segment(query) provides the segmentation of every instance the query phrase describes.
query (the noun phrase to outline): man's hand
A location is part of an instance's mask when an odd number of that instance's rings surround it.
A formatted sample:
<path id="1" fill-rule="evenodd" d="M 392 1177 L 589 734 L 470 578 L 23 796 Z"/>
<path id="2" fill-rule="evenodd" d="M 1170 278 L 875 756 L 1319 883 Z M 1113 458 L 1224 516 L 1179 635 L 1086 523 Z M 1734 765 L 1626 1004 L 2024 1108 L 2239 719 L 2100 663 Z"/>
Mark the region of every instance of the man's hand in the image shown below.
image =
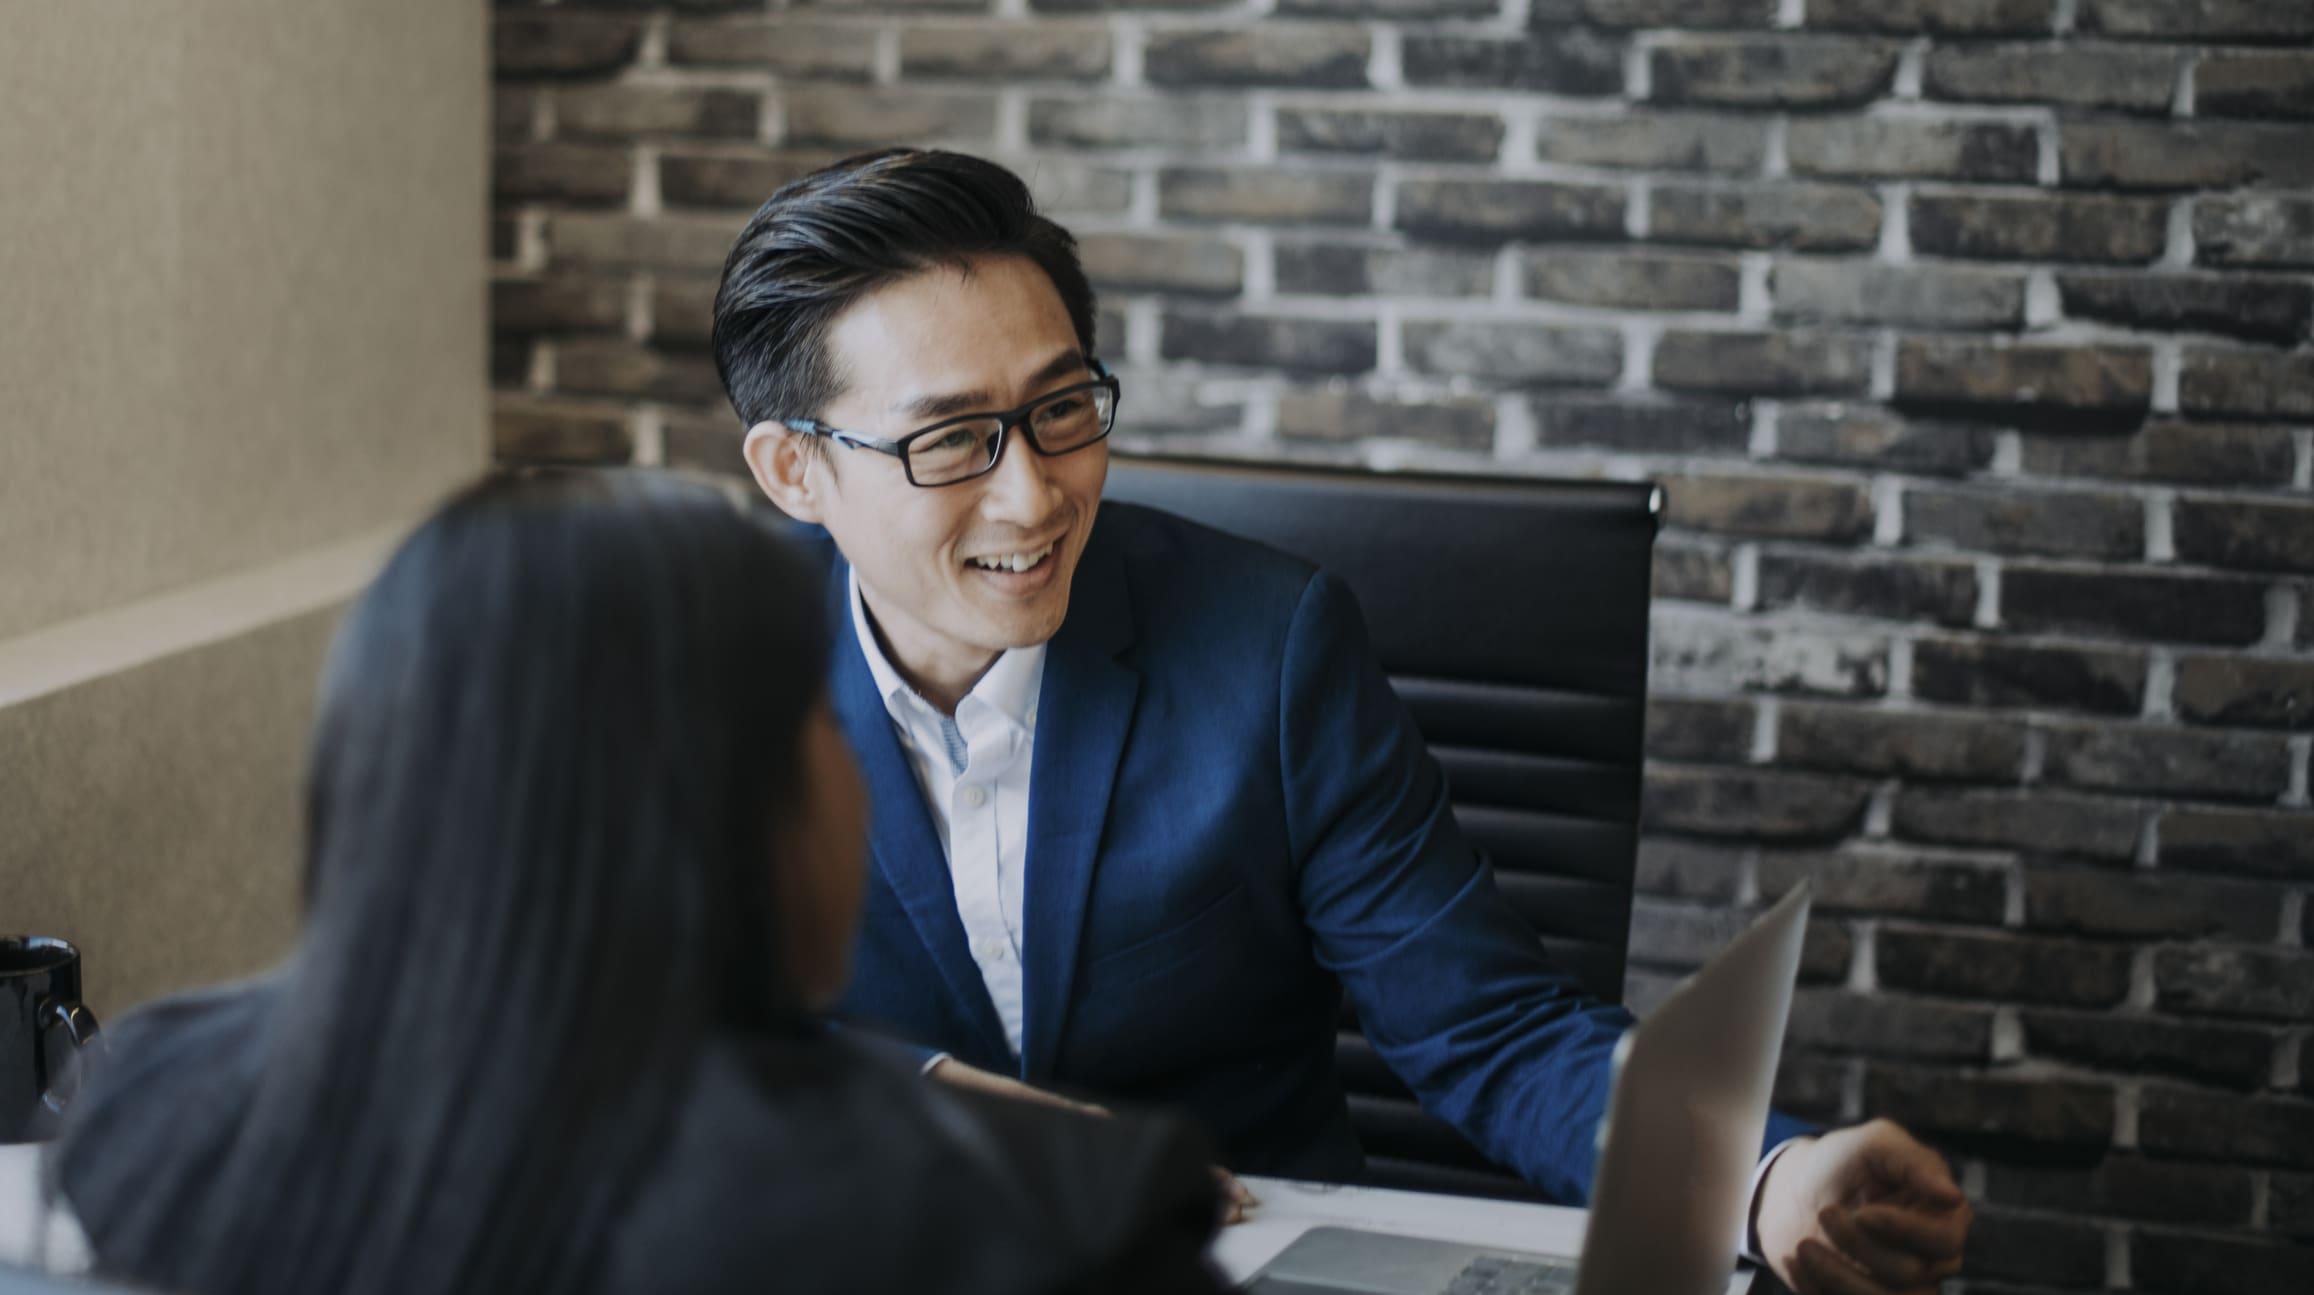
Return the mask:
<path id="1" fill-rule="evenodd" d="M 942 1082 L 992 1096 L 1047 1105 L 1094 1117 L 1106 1118 L 1112 1113 L 1100 1105 L 1079 1102 L 1008 1077 L 967 1065 L 950 1057 L 942 1057 L 926 1073 Z M 1221 1223 L 1225 1226 L 1244 1221 L 1259 1201 L 1225 1169 L 1214 1165 L 1213 1170 L 1221 1190 L 1222 1204 Z"/>
<path id="2" fill-rule="evenodd" d="M 1772 1165 L 1759 1197 L 1757 1229 L 1761 1250 L 1775 1275 L 1800 1295 L 1884 1295 L 1929 1291 L 1958 1271 L 1972 1212 L 1941 1157 L 1888 1120 L 1876 1120 L 1792 1145 Z"/>

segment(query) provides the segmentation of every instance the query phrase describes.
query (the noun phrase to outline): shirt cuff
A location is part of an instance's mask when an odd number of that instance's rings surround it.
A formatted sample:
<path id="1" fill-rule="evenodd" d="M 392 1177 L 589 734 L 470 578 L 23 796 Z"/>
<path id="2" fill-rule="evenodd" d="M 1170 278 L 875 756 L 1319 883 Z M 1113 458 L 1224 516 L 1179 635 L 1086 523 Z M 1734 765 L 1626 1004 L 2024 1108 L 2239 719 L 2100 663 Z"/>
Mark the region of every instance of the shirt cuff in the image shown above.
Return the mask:
<path id="1" fill-rule="evenodd" d="M 1746 1194 L 1746 1207 L 1737 1248 L 1740 1258 L 1765 1267 L 1767 1261 L 1762 1253 L 1756 1229 L 1756 1220 L 1760 1205 L 1759 1196 L 1770 1168 L 1785 1151 L 1803 1139 L 1796 1137 L 1780 1142 L 1762 1158 L 1755 1170 Z"/>
<path id="2" fill-rule="evenodd" d="M 934 1053 L 925 1060 L 919 1071 L 920 1076 L 928 1075 L 942 1062 L 951 1058 L 951 1054 L 943 1051 Z M 1754 1190 L 1756 1194 L 1757 1183 L 1755 1179 Z M 1769 1158 L 1773 1159 L 1773 1152 Z"/>

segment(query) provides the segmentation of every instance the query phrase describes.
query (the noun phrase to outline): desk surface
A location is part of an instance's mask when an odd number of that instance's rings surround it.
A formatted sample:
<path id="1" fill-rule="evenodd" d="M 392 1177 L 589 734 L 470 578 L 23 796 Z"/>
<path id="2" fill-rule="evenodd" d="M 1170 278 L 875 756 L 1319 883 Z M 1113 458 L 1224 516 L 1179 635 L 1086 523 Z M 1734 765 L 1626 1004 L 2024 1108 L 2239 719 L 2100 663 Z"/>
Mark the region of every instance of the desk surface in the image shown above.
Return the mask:
<path id="1" fill-rule="evenodd" d="M 1246 1222 L 1223 1229 L 1212 1250 L 1215 1260 L 1233 1283 L 1243 1283 L 1305 1231 L 1323 1225 L 1352 1227 L 1548 1254 L 1574 1255 L 1580 1252 L 1587 1215 L 1582 1210 L 1553 1206 L 1247 1176 L 1241 1180 L 1261 1202 Z M 1754 1271 L 1746 1266 L 1732 1275 L 1725 1295 L 1743 1295 L 1752 1290 Z"/>

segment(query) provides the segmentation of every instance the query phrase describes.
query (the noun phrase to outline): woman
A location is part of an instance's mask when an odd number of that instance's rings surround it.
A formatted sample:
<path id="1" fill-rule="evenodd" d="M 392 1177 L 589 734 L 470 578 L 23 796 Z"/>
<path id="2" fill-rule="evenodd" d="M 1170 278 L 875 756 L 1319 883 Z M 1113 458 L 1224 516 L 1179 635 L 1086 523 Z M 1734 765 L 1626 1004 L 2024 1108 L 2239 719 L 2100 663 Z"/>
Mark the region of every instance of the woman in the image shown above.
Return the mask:
<path id="1" fill-rule="evenodd" d="M 455 499 L 410 538 L 348 617 L 325 673 L 310 772 L 306 926 L 297 952 L 265 980 L 161 1004 L 115 1030 L 112 1061 L 77 1102 L 54 1158 L 55 1175 L 105 1274 L 185 1292 L 1212 1289 L 1201 1253 L 1216 1211 L 1202 1149 L 1172 1125 L 983 1099 L 929 1083 L 810 1019 L 844 984 L 862 886 L 863 794 L 845 745 L 820 697 L 824 650 L 815 580 L 773 536 L 708 487 L 641 475 L 560 473 L 492 478 Z"/>

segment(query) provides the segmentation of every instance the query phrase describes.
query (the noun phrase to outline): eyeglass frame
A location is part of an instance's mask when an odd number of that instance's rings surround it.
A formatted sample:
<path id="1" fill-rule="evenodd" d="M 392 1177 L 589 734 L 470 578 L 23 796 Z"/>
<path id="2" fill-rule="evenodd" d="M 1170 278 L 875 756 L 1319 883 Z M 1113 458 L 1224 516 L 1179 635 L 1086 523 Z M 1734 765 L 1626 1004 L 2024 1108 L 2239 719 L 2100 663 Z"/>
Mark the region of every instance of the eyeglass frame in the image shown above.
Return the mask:
<path id="1" fill-rule="evenodd" d="M 1106 440 L 1112 432 L 1121 391 L 1119 380 L 1099 358 L 1087 357 L 1086 366 L 1095 379 L 1048 392 L 1012 409 L 961 414 L 911 431 L 896 439 L 882 439 L 840 429 L 810 418 L 781 419 L 779 424 L 791 431 L 825 438 L 848 447 L 871 450 L 898 458 L 909 483 L 916 488 L 934 489 L 961 484 L 991 473 L 1002 459 L 1010 433 L 1017 427 L 1035 453 L 1048 458 L 1074 453 Z M 908 446 L 923 438 L 962 424 L 993 419 L 999 423 L 994 448 L 985 466 L 955 479 L 930 484 L 916 481 L 907 451 Z M 1036 408 L 1067 395 L 1106 389 L 1111 404 L 1100 435 L 1081 444 L 1057 451 L 1044 449 L 1026 418 Z"/>

